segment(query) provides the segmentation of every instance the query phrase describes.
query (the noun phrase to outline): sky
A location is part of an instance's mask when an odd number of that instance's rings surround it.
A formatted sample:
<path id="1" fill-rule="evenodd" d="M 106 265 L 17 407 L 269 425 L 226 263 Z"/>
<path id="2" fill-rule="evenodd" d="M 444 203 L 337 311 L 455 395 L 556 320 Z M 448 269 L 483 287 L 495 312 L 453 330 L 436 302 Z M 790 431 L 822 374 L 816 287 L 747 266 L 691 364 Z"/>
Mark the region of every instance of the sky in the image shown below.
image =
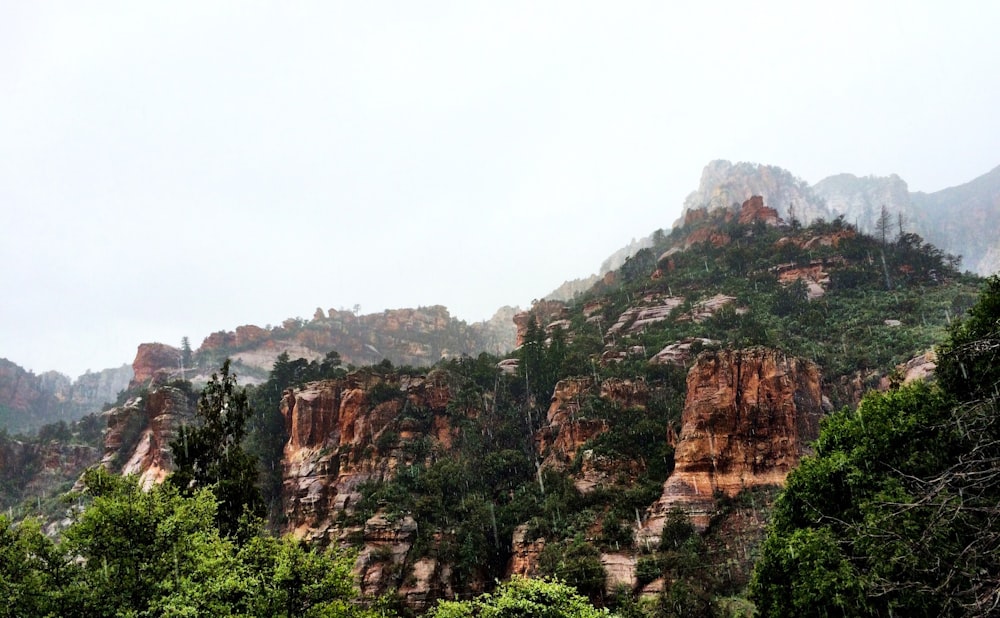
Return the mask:
<path id="1" fill-rule="evenodd" d="M 178 346 L 185 335 L 196 348 L 209 333 L 358 305 L 362 313 L 441 303 L 466 322 L 488 319 L 502 305 L 528 305 L 565 281 L 595 272 L 603 259 L 630 241 L 672 225 L 709 160 L 724 159 L 780 165 L 812 184 L 834 173 L 900 175 L 913 190 L 932 191 L 966 182 L 1000 165 L 999 2 L 474 2 L 75 2 L 0 0 L 0 355 L 36 373 L 54 369 L 72 376 L 132 362 L 139 343 L 157 341 Z"/>

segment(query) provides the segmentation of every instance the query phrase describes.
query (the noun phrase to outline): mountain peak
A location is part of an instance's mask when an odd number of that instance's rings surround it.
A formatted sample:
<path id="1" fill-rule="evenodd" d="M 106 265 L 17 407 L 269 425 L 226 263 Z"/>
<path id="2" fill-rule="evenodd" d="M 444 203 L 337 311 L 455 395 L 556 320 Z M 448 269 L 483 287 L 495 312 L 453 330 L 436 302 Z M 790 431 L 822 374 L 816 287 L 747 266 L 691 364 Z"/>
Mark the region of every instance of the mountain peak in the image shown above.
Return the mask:
<path id="1" fill-rule="evenodd" d="M 806 224 L 818 218 L 830 218 L 831 214 L 824 201 L 815 194 L 806 182 L 781 167 L 749 162 L 732 162 L 722 159 L 711 161 L 703 170 L 699 187 L 685 199 L 684 212 L 704 208 L 710 211 L 718 209 L 738 209 L 742 203 L 754 196 L 762 196 L 767 204 L 775 209 L 781 217 L 789 220 L 794 218 Z"/>

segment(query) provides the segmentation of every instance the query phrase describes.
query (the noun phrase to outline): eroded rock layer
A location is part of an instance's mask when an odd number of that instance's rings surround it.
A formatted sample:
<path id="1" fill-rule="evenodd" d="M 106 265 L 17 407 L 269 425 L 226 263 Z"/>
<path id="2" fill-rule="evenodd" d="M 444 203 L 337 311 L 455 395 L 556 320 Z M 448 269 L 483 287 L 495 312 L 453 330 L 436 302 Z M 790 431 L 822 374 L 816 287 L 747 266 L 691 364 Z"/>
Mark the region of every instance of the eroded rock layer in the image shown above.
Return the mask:
<path id="1" fill-rule="evenodd" d="M 688 374 L 686 399 L 682 417 L 682 427 L 675 453 L 675 468 L 665 484 L 661 499 L 653 506 L 640 534 L 647 539 L 658 538 L 666 515 L 673 507 L 684 510 L 698 528 L 705 528 L 713 511 L 716 493 L 734 496 L 742 490 L 760 486 L 782 485 L 789 471 L 796 466 L 808 443 L 817 436 L 822 407 L 819 370 L 815 364 L 765 347 L 743 350 L 726 350 L 701 353 Z"/>

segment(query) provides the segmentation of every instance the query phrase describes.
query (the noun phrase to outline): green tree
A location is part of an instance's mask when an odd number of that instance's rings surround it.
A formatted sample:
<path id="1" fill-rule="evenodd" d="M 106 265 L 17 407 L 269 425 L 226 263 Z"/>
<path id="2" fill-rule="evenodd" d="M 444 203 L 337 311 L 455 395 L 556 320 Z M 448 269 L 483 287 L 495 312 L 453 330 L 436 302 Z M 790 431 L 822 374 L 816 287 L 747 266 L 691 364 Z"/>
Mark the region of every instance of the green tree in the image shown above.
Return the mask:
<path id="1" fill-rule="evenodd" d="M 1000 415 L 996 385 L 997 324 L 1000 319 L 1000 285 L 995 278 L 989 281 L 965 322 L 952 328 L 949 339 L 939 348 L 939 385 L 916 383 L 888 393 L 867 395 L 855 412 L 844 410 L 828 418 L 815 445 L 816 455 L 806 459 L 789 476 L 751 582 L 751 594 L 762 616 L 896 615 L 917 616 L 993 616 L 1000 601 Z"/>
<path id="2" fill-rule="evenodd" d="M 558 581 L 550 580 L 537 580 L 515 577 L 509 581 L 500 585 L 494 593 L 482 595 L 470 601 L 441 601 L 428 614 L 429 618 L 505 618 L 512 617 L 535 618 L 596 618 L 610 615 L 607 609 L 596 609 L 581 595 L 570 586 Z"/>
<path id="3" fill-rule="evenodd" d="M 200 423 L 195 426 L 181 426 L 177 437 L 170 445 L 176 468 L 168 481 L 187 495 L 200 488 L 211 488 L 219 504 L 216 517 L 221 533 L 226 536 L 234 535 L 240 529 L 240 522 L 244 515 L 259 517 L 264 514 L 264 504 L 257 482 L 257 461 L 243 449 L 246 422 L 252 413 L 245 389 L 238 386 L 235 374 L 230 374 L 230 362 L 227 358 L 218 374 L 213 373 L 210 381 L 203 390 L 199 399 L 197 412 Z"/>
<path id="4" fill-rule="evenodd" d="M 192 364 L 193 355 L 188 336 L 183 336 L 181 342 L 182 364 L 183 369 L 190 369 Z"/>
<path id="5" fill-rule="evenodd" d="M 214 495 L 207 489 L 194 492 L 186 499 L 170 483 L 143 491 L 135 477 L 118 477 L 99 467 L 87 471 L 83 478 L 86 493 L 93 501 L 63 535 L 68 556 L 79 557 L 81 571 L 76 582 L 77 593 L 70 596 L 72 610 L 63 615 L 117 616 L 226 614 L 217 577 L 233 572 L 231 544 L 220 537 L 214 523 L 216 508 Z M 186 614 L 181 609 L 198 612 Z"/>
<path id="6" fill-rule="evenodd" d="M 38 522 L 30 519 L 14 525 L 8 517 L 0 515 L 0 597 L 3 601 L 0 605 L 0 617 L 45 616 L 53 612 L 63 615 L 58 586 L 61 581 L 60 572 L 65 576 L 65 572 L 73 566 L 64 560 L 57 547 L 42 534 Z"/>
<path id="7" fill-rule="evenodd" d="M 953 323 L 949 331 L 949 338 L 939 349 L 939 361 L 935 373 L 942 387 L 952 392 L 965 394 L 966 398 L 977 400 L 997 396 L 997 391 L 1000 386 L 1000 276 L 994 275 L 985 281 L 981 295 L 964 320 Z"/>

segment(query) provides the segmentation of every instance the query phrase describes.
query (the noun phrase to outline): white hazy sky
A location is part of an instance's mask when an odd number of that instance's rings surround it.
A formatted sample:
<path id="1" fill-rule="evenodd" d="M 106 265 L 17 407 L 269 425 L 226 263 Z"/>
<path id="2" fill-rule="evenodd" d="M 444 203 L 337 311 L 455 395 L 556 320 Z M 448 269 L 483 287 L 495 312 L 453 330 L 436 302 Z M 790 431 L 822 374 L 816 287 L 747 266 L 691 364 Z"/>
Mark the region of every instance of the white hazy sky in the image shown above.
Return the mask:
<path id="1" fill-rule="evenodd" d="M 140 342 L 178 343 L 186 335 L 196 347 L 212 331 L 312 315 L 315 308 L 361 306 L 361 312 L 442 303 L 467 322 L 487 318 L 502 304 L 527 304 L 567 279 L 589 274 L 616 248 L 673 222 L 708 160 L 723 158 L 781 165 L 811 183 L 834 173 L 899 174 L 916 190 L 932 191 L 968 181 L 1000 164 L 1000 2 L 472 2 L 65 2 L 0 0 L 0 355 L 37 372 L 54 369 L 73 375 L 130 362 Z"/>

